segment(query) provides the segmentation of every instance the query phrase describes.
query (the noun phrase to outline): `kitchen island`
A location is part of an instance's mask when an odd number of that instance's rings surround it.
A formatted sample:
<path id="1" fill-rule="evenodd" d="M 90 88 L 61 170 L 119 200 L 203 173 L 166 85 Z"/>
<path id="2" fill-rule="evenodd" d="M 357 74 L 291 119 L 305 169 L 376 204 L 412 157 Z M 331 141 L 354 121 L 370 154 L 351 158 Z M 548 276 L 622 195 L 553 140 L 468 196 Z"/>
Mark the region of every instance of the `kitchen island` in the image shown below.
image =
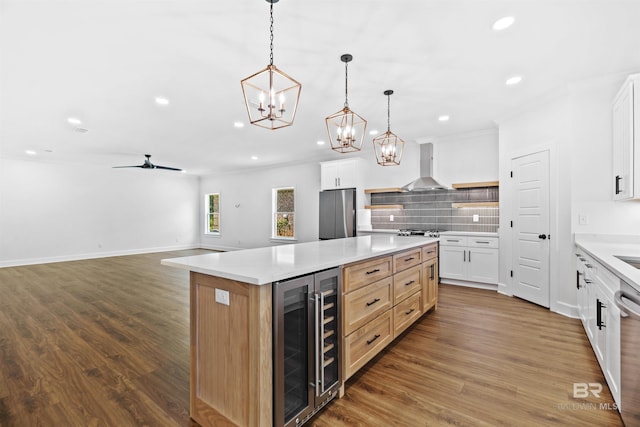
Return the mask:
<path id="1" fill-rule="evenodd" d="M 438 239 L 423 237 L 406 237 L 383 235 L 357 237 L 208 254 L 163 260 L 161 264 L 190 270 L 191 359 L 190 364 L 190 416 L 203 426 L 229 424 L 252 426 L 271 426 L 273 421 L 273 364 L 272 283 L 332 268 L 393 257 L 414 249 L 435 245 Z"/>

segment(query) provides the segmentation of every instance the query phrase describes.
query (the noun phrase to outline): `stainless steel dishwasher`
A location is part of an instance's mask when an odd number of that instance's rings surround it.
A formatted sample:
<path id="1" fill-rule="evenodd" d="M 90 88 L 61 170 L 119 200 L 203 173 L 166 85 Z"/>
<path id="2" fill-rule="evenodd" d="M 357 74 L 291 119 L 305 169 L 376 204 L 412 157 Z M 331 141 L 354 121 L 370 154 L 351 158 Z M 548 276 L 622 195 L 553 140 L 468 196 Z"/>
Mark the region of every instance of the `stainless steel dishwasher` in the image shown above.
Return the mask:
<path id="1" fill-rule="evenodd" d="M 621 415 L 626 427 L 640 426 L 640 292 L 622 280 L 620 290 L 615 293 L 615 302 L 621 311 L 620 331 L 621 367 L 620 371 L 621 377 Z"/>

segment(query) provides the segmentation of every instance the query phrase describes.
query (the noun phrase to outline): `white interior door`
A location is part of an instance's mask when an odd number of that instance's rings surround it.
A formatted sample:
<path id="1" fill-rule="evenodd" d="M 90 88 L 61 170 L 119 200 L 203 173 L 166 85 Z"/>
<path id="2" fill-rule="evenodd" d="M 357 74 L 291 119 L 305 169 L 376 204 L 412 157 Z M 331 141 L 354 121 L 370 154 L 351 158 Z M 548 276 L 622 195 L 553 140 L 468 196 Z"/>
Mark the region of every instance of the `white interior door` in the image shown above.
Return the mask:
<path id="1" fill-rule="evenodd" d="M 549 151 L 543 151 L 512 159 L 513 183 L 513 263 L 513 294 L 516 296 L 549 308 L 550 293 L 549 282 L 549 228 Z"/>

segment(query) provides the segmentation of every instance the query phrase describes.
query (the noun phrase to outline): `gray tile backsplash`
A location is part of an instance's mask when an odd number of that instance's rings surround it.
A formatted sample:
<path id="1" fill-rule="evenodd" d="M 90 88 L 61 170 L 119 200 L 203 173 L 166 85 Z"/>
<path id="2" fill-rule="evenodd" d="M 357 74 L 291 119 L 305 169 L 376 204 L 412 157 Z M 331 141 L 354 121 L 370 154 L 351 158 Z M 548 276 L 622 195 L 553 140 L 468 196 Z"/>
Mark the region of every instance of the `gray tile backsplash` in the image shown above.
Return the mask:
<path id="1" fill-rule="evenodd" d="M 452 207 L 452 203 L 469 202 L 498 202 L 498 187 L 484 187 L 480 188 L 449 190 L 438 190 L 426 192 L 390 193 L 371 193 L 371 205 L 402 205 L 404 209 L 373 209 L 371 215 L 372 229 L 398 229 L 402 228 L 449 231 L 465 231 L 496 232 L 499 224 L 499 207 L 474 207 L 456 208 Z M 473 215 L 478 215 L 479 221 L 473 222 Z M 390 215 L 394 215 L 394 222 L 390 221 Z"/>

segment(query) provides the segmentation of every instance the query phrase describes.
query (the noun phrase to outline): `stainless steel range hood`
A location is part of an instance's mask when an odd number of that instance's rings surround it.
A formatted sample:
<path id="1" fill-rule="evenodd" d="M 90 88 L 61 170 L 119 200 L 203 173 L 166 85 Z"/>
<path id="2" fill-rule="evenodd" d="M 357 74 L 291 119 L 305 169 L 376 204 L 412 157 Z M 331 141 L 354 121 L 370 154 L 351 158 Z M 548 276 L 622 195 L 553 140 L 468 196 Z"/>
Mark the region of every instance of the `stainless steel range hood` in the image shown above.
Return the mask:
<path id="1" fill-rule="evenodd" d="M 435 190 L 446 189 L 448 188 L 440 184 L 432 177 L 433 163 L 433 143 L 425 143 L 420 145 L 420 177 L 408 184 L 402 187 L 403 191 L 430 191 Z"/>

